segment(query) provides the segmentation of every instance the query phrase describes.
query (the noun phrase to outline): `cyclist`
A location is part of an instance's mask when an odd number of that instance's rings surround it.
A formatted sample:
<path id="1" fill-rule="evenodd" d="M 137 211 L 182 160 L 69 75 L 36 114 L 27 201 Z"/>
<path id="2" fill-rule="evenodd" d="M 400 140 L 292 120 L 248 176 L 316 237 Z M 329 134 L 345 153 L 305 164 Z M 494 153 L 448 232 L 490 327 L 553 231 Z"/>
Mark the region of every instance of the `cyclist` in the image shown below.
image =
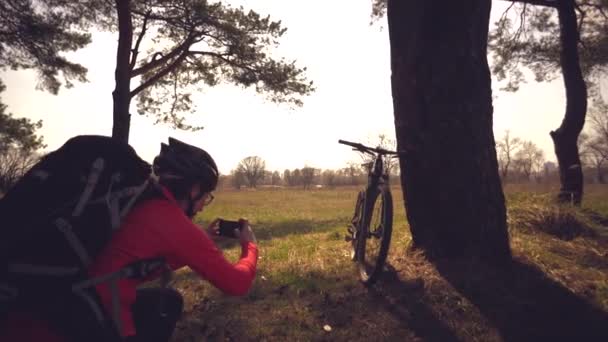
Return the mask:
<path id="1" fill-rule="evenodd" d="M 242 248 L 240 261 L 233 265 L 227 261 L 211 239 L 217 226 L 214 221 L 209 227 L 207 233 L 191 222 L 191 218 L 213 201 L 212 191 L 216 188 L 218 180 L 218 170 L 211 156 L 203 150 L 171 138 L 168 145 L 162 143 L 160 153 L 154 160 L 154 172 L 159 178 L 161 197 L 148 200 L 140 204 L 126 217 L 122 227 L 92 267 L 92 276 L 110 273 L 135 260 L 159 256 L 164 256 L 173 270 L 187 265 L 205 279 L 224 292 L 231 295 L 245 295 L 254 281 L 258 254 L 254 235 L 248 223 L 239 235 Z M 167 341 L 170 337 L 181 312 L 182 302 L 181 297 L 175 290 L 161 289 L 136 290 L 138 280 L 124 280 L 118 285 L 121 310 L 122 335 L 133 341 Z M 97 289 L 107 311 L 111 313 L 112 295 L 108 284 L 101 284 Z M 151 306 L 158 305 L 160 295 L 165 297 L 165 317 L 148 311 Z"/>
<path id="2" fill-rule="evenodd" d="M 169 137 L 169 144 L 161 144 L 161 150 L 153 164 L 154 172 L 158 177 L 158 187 L 149 191 L 125 218 L 121 227 L 90 268 L 91 278 L 114 272 L 134 261 L 156 257 L 163 257 L 173 271 L 186 265 L 228 295 L 243 295 L 247 293 L 255 277 L 258 254 L 255 237 L 246 219 L 242 231 L 235 230 L 242 247 L 240 259 L 235 265 L 227 261 L 212 239 L 217 229 L 216 221 L 212 222 L 205 232 L 191 221 L 195 214 L 211 203 L 218 180 L 218 169 L 212 157 L 206 151 Z M 139 279 L 123 279 L 114 287 L 107 283 L 98 284 L 97 290 L 107 314 L 112 316 L 126 341 L 168 341 L 181 314 L 183 303 L 181 295 L 175 290 L 163 288 L 135 289 L 144 281 Z M 61 341 L 49 336 L 46 340 Z M 20 342 L 25 340 L 14 335 Z"/>

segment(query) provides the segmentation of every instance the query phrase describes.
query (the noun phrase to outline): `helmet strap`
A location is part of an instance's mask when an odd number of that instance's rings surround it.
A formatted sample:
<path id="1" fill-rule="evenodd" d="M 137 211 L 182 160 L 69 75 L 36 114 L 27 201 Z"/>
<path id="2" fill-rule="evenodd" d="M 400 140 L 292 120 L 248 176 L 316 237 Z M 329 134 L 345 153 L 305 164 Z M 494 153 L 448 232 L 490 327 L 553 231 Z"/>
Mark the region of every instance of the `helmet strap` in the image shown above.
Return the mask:
<path id="1" fill-rule="evenodd" d="M 187 207 L 185 213 L 189 218 L 193 218 L 194 216 L 194 200 L 193 202 L 192 198 L 189 198 L 187 203 Z"/>
<path id="2" fill-rule="evenodd" d="M 199 192 L 199 194 L 198 195 L 193 197 L 194 196 L 190 195 L 187 201 L 187 207 L 185 212 L 188 217 L 193 218 L 195 214 L 194 210 L 194 206 L 196 202 L 200 200 L 204 195 L 204 192 Z"/>

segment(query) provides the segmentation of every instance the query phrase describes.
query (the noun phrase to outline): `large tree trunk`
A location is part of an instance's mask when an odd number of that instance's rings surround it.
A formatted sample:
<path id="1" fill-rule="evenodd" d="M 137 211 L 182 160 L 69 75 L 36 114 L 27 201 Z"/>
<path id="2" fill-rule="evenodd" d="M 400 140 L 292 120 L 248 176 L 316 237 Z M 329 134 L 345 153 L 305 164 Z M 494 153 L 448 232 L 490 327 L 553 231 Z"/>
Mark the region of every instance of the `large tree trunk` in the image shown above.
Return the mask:
<path id="1" fill-rule="evenodd" d="M 113 125 L 112 138 L 128 143 L 130 127 L 130 115 L 129 110 L 131 98 L 130 89 L 131 70 L 130 63 L 130 58 L 132 43 L 132 32 L 133 32 L 129 0 L 116 0 L 116 4 L 119 28 L 119 38 L 117 52 L 117 60 L 115 72 L 115 89 L 112 94 L 113 96 Z"/>
<path id="2" fill-rule="evenodd" d="M 579 37 L 574 0 L 560 0 L 557 6 L 559 18 L 561 47 L 560 60 L 566 92 L 566 111 L 565 116 L 559 128 L 551 133 L 559 166 L 561 187 L 558 199 L 561 203 L 566 202 L 580 205 L 583 193 L 583 178 L 577 143 L 578 137 L 583 128 L 587 107 L 587 88 L 581 72 L 578 54 L 578 45 Z"/>
<path id="3" fill-rule="evenodd" d="M 405 205 L 415 247 L 421 247 L 435 255 L 460 257 L 469 256 L 499 263 L 509 260 L 511 256 L 507 230 L 505 202 L 500 180 L 492 125 L 493 113 L 490 74 L 487 59 L 487 41 L 491 0 L 442 1 L 438 0 L 389 0 L 387 13 L 391 46 L 392 87 L 396 132 L 398 149 L 410 151 L 400 162 Z"/>

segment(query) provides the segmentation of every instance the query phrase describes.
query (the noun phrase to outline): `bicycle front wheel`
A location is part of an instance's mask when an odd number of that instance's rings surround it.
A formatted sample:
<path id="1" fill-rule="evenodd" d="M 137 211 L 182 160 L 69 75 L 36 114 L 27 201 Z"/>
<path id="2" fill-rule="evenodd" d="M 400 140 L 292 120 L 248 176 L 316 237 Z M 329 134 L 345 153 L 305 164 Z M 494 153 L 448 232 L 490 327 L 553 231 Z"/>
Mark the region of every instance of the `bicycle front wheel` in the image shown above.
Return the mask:
<path id="1" fill-rule="evenodd" d="M 361 281 L 367 285 L 371 285 L 376 281 L 383 269 L 388 253 L 392 233 L 393 213 L 393 209 L 392 196 L 388 187 L 382 186 L 368 189 L 365 204 L 364 220 L 361 225 L 357 242 L 357 262 Z"/>

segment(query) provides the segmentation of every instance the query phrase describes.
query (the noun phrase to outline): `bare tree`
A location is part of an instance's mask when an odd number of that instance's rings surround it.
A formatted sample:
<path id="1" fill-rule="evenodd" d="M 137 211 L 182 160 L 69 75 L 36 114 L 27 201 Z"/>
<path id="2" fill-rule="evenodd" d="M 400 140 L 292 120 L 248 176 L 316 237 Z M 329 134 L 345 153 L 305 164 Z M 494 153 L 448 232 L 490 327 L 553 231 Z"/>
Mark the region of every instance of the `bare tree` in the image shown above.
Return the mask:
<path id="1" fill-rule="evenodd" d="M 589 134 L 581 134 L 579 141 L 579 145 L 581 156 L 584 162 L 595 169 L 598 182 L 604 183 L 603 172 L 603 167 L 608 159 L 608 104 L 598 99 L 593 103 L 595 104 L 590 110 L 588 117 L 589 129 Z"/>
<path id="2" fill-rule="evenodd" d="M 544 163 L 544 155 L 543 151 L 536 146 L 533 142 L 529 141 L 523 141 L 521 144 L 521 149 L 519 149 L 515 155 L 515 163 L 518 167 L 520 171 L 524 176 L 528 181 L 533 173 L 540 172 Z"/>
<path id="3" fill-rule="evenodd" d="M 271 185 L 275 186 L 280 184 L 281 182 L 281 177 L 278 171 L 274 171 L 272 174 L 271 179 Z"/>
<path id="4" fill-rule="evenodd" d="M 330 169 L 322 171 L 322 176 L 323 182 L 326 186 L 330 187 L 334 187 L 336 184 L 337 176 L 335 171 L 333 170 L 328 170 Z"/>
<path id="5" fill-rule="evenodd" d="M 0 155 L 0 192 L 5 193 L 39 160 L 40 156 L 39 154 L 28 150 L 13 148 L 9 148 Z"/>
<path id="6" fill-rule="evenodd" d="M 604 183 L 605 181 L 603 175 L 604 170 L 604 166 L 608 158 L 608 146 L 604 143 L 597 139 L 593 139 L 588 142 L 583 159 L 587 162 L 593 166 L 596 171 L 596 175 L 598 183 Z"/>
<path id="7" fill-rule="evenodd" d="M 251 187 L 255 188 L 260 180 L 263 179 L 265 172 L 265 161 L 261 157 L 257 156 L 250 156 L 245 158 L 241 161 L 237 167 L 237 172 L 242 172 L 246 179 L 248 183 Z"/>
<path id="8" fill-rule="evenodd" d="M 273 175 L 272 171 L 266 170 L 265 170 L 263 175 L 260 181 L 258 181 L 258 184 L 263 185 L 272 185 L 272 175 Z"/>
<path id="9" fill-rule="evenodd" d="M 368 145 L 388 150 L 395 151 L 397 145 L 395 140 L 388 137 L 384 134 L 379 134 L 375 141 L 368 140 L 367 143 Z M 399 168 L 398 163 L 399 165 L 398 159 L 387 156 L 384 160 L 384 166 L 388 173 L 390 175 L 398 173 Z M 363 153 L 360 153 L 360 156 L 363 161 L 363 164 L 370 164 L 373 160 L 371 155 Z"/>
<path id="10" fill-rule="evenodd" d="M 361 169 L 358 163 L 352 162 L 347 162 L 347 167 L 343 168 L 343 171 L 345 175 L 347 175 L 350 180 L 350 184 L 353 185 L 357 185 L 358 183 L 358 179 L 361 174 Z"/>
<path id="11" fill-rule="evenodd" d="M 522 144 L 521 139 L 516 137 L 512 138 L 510 135 L 510 130 L 506 130 L 504 136 L 497 142 L 498 154 L 498 161 L 503 182 L 507 181 L 510 168 L 513 156 L 516 151 Z"/>
<path id="12" fill-rule="evenodd" d="M 292 186 L 296 186 L 302 184 L 302 174 L 300 169 L 294 169 L 291 174 L 292 180 L 291 184 Z"/>
<path id="13" fill-rule="evenodd" d="M 305 189 L 309 189 L 313 182 L 315 176 L 317 172 L 317 169 L 311 167 L 305 166 L 301 171 L 302 184 L 304 188 Z"/>
<path id="14" fill-rule="evenodd" d="M 289 169 L 285 169 L 283 173 L 283 179 L 286 185 L 289 186 L 294 186 L 292 174 L 290 170 Z"/>
<path id="15" fill-rule="evenodd" d="M 243 172 L 237 169 L 238 170 L 232 170 L 231 173 L 231 182 L 234 188 L 238 190 L 240 190 L 241 187 L 245 185 L 246 181 L 245 176 Z"/>
<path id="16" fill-rule="evenodd" d="M 590 125 L 591 135 L 599 138 L 603 142 L 608 144 L 608 104 L 601 99 L 597 99 L 594 103 L 594 106 L 590 108 L 590 111 L 588 115 L 588 120 Z"/>

